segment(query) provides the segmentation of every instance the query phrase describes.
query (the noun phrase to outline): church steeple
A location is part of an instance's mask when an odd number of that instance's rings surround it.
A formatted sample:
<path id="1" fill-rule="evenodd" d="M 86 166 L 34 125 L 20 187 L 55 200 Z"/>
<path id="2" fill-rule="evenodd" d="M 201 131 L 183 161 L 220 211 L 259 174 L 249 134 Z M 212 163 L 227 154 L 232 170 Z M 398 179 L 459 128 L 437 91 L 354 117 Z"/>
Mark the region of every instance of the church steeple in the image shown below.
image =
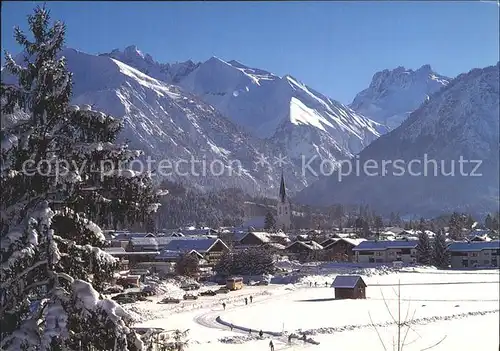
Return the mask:
<path id="1" fill-rule="evenodd" d="M 281 175 L 280 188 L 279 193 L 281 202 L 284 203 L 286 199 L 286 193 L 284 180 L 283 171 Z"/>
<path id="2" fill-rule="evenodd" d="M 279 199 L 277 205 L 277 222 L 276 220 L 277 227 L 283 230 L 287 230 L 291 228 L 291 217 L 292 213 L 291 209 L 291 205 L 286 195 L 286 189 L 284 180 L 283 171 L 281 175 L 279 194 Z"/>

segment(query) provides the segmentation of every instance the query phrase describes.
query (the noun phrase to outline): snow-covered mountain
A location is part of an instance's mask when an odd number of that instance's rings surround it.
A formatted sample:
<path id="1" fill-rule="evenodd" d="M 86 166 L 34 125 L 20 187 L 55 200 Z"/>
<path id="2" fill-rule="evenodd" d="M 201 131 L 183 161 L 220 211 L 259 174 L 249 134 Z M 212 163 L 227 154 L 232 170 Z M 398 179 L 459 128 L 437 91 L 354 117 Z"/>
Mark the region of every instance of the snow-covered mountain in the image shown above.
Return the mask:
<path id="1" fill-rule="evenodd" d="M 65 49 L 62 54 L 66 57 L 69 70 L 73 73 L 74 86 L 72 103 L 79 105 L 90 105 L 101 111 L 123 119 L 126 124 L 121 134 L 122 140 L 128 140 L 131 147 L 145 150 L 147 156 L 151 156 L 151 169 L 158 169 L 160 162 L 164 173 L 172 173 L 171 178 L 193 185 L 208 188 L 238 187 L 249 193 L 277 197 L 281 168 L 271 164 L 264 167 L 257 167 L 255 162 L 261 153 L 269 157 L 278 156 L 283 151 L 268 141 L 258 139 L 246 133 L 219 113 L 214 107 L 204 102 L 194 95 L 184 91 L 178 87 L 153 78 L 126 64 L 107 55 L 91 55 L 71 49 Z M 306 183 L 300 174 L 298 165 L 289 164 L 284 166 L 284 171 L 287 176 L 287 187 L 293 192 L 304 187 Z M 2 81 L 7 82 L 11 79 L 6 72 L 2 72 Z"/>
<path id="2" fill-rule="evenodd" d="M 297 198 L 305 203 L 367 203 L 380 210 L 423 215 L 455 210 L 486 211 L 498 209 L 499 201 L 499 74 L 500 64 L 481 69 L 475 69 L 460 75 L 431 97 L 397 128 L 376 140 L 359 154 L 359 168 L 354 162 L 350 174 L 340 178 L 338 173 L 320 180 L 300 193 Z M 348 166 L 342 170 L 347 174 Z"/>
<path id="3" fill-rule="evenodd" d="M 321 94 L 289 75 L 280 77 L 264 70 L 248 67 L 236 61 L 223 61 L 215 56 L 200 65 L 180 81 L 180 85 L 214 106 L 226 116 L 258 137 L 272 140 L 286 150 L 289 157 L 294 158 L 317 156 L 321 159 L 335 160 L 349 158 L 360 151 L 386 130 L 383 126 L 357 114 L 348 107 Z"/>
<path id="4" fill-rule="evenodd" d="M 142 53 L 135 45 L 126 47 L 123 51 L 116 49 L 109 53 L 100 54 L 100 56 L 105 56 L 113 58 L 122 62 L 132 67 L 153 78 L 171 84 L 175 84 L 199 66 L 200 64 L 189 60 L 185 62 L 167 63 L 160 63 L 154 60 L 151 55 Z"/>
<path id="5" fill-rule="evenodd" d="M 398 126 L 415 110 L 426 100 L 433 94 L 449 83 L 450 79 L 433 71 L 430 65 L 425 65 L 416 70 L 407 69 L 403 67 L 399 67 L 393 70 L 385 70 L 375 73 L 369 87 L 357 94 L 350 106 L 353 110 L 393 129 Z"/>

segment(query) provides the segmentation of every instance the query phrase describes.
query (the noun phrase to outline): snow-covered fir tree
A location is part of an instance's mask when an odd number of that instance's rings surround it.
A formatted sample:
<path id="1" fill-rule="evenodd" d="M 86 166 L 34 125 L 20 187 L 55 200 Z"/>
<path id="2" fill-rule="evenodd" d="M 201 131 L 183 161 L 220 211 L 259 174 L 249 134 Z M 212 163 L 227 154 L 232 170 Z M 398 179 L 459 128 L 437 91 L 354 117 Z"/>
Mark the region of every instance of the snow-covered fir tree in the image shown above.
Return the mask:
<path id="1" fill-rule="evenodd" d="M 425 265 L 429 265 L 431 263 L 432 257 L 432 247 L 428 234 L 424 231 L 426 230 L 422 228 L 419 232 L 418 235 L 418 240 L 417 251 L 418 263 Z"/>
<path id="2" fill-rule="evenodd" d="M 90 109 L 70 106 L 72 79 L 64 59 L 58 55 L 64 43 L 65 27 L 61 22 L 51 23 L 49 13 L 45 8 L 38 7 L 28 19 L 32 40 L 17 27 L 14 37 L 24 50 L 24 62 L 17 62 L 7 53 L 5 69 L 18 79 L 18 85 L 1 86 L 2 115 L 1 148 L 1 268 L 0 307 L 1 335 L 0 350 L 142 350 L 144 345 L 130 327 L 130 318 L 127 312 L 112 300 L 101 299 L 98 291 L 111 276 L 115 265 L 115 259 L 100 249 L 105 243 L 105 239 L 97 223 L 108 226 L 126 222 L 145 222 L 152 211 L 157 209 L 157 201 L 149 175 L 127 170 L 130 161 L 139 156 L 139 152 L 114 143 L 122 124 L 112 117 Z"/>
<path id="3" fill-rule="evenodd" d="M 265 226 L 264 224 L 265 229 L 269 231 L 274 229 L 276 225 L 276 223 L 275 219 L 273 215 L 269 210 L 266 214 L 265 219 Z"/>
<path id="4" fill-rule="evenodd" d="M 223 255 L 214 270 L 219 274 L 224 276 L 235 275 L 253 275 L 272 274 L 275 270 L 275 262 L 273 254 L 270 250 L 263 248 L 251 248 L 236 252 L 227 252 Z"/>
<path id="5" fill-rule="evenodd" d="M 447 248 L 446 237 L 443 231 L 441 229 L 435 236 L 433 244 L 432 253 L 432 261 L 433 265 L 439 268 L 447 268 L 449 265 L 449 253 Z"/>

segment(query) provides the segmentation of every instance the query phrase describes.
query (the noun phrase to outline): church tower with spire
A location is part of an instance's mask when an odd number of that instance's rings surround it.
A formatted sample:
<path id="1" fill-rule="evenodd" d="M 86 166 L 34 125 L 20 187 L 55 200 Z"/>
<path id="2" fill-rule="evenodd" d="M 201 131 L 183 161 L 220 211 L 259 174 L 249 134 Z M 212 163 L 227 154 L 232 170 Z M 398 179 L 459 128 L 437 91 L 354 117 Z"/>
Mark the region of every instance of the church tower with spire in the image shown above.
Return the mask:
<path id="1" fill-rule="evenodd" d="M 278 204 L 277 205 L 277 214 L 276 225 L 277 229 L 288 230 L 291 228 L 291 207 L 290 202 L 286 195 L 286 191 L 283 173 L 281 175 Z"/>

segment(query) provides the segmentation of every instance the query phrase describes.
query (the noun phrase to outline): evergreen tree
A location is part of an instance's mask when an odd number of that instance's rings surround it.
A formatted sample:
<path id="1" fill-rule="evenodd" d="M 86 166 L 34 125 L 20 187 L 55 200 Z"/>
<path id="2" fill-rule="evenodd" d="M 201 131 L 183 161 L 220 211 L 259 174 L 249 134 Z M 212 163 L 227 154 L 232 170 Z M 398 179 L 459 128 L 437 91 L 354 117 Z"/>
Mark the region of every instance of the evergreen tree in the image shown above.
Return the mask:
<path id="1" fill-rule="evenodd" d="M 391 212 L 389 218 L 389 226 L 394 226 L 398 225 L 395 223 L 397 223 L 396 214 L 393 212 Z"/>
<path id="2" fill-rule="evenodd" d="M 190 277 L 196 277 L 199 273 L 200 269 L 199 268 L 199 260 L 197 256 L 187 253 L 182 255 L 176 263 L 176 272 L 178 275 Z"/>
<path id="3" fill-rule="evenodd" d="M 377 234 L 379 234 L 384 225 L 383 222 L 382 217 L 378 216 L 375 216 L 374 219 L 374 227 Z"/>
<path id="4" fill-rule="evenodd" d="M 367 238 L 371 236 L 372 234 L 369 227 L 368 221 L 363 221 L 363 225 L 361 235 L 362 238 Z"/>
<path id="5" fill-rule="evenodd" d="M 472 215 L 468 214 L 470 215 L 467 215 L 467 217 L 465 221 L 465 225 L 467 229 L 472 229 L 473 224 L 476 222 L 472 216 Z"/>
<path id="6" fill-rule="evenodd" d="M 450 219 L 449 224 L 449 234 L 451 239 L 455 240 L 459 240 L 463 239 L 462 230 L 462 229 L 464 225 L 464 220 L 463 216 L 456 212 L 453 212 Z"/>
<path id="7" fill-rule="evenodd" d="M 241 251 L 233 252 L 225 252 L 216 266 L 215 271 L 222 276 L 239 275 L 253 275 L 272 274 L 275 270 L 275 261 L 271 250 L 263 248 L 252 248 Z"/>
<path id="8" fill-rule="evenodd" d="M 420 231 L 418 235 L 417 256 L 419 264 L 428 265 L 431 263 L 432 257 L 432 248 L 431 243 L 429 237 L 425 232 L 426 231 Z"/>
<path id="9" fill-rule="evenodd" d="M 144 347 L 137 335 L 127 326 L 130 322 L 130 316 L 112 300 L 100 300 L 98 291 L 112 276 L 117 260 L 100 249 L 106 242 L 97 222 L 108 226 L 139 221 L 144 223 L 157 206 L 150 177 L 127 169 L 127 164 L 140 154 L 114 142 L 122 126 L 116 119 L 99 112 L 69 106 L 73 79 L 66 67 L 65 58 L 58 58 L 64 42 L 65 26 L 60 21 L 50 26 L 49 12 L 44 8 L 37 7 L 27 20 L 33 36 L 32 42 L 19 28 L 15 28 L 15 39 L 23 47 L 25 55 L 24 65 L 19 65 L 7 52 L 5 69 L 19 81 L 17 85 L 1 85 L 2 119 L 11 116 L 7 125 L 2 124 L 1 175 L 1 192 L 2 204 L 0 220 L 1 248 L 1 270 L 0 303 L 1 337 L 0 350 L 140 350 Z"/>
<path id="10" fill-rule="evenodd" d="M 433 247 L 432 252 L 432 261 L 433 265 L 439 268 L 448 268 L 449 264 L 449 253 L 447 249 L 446 237 L 443 231 L 439 231 L 436 235 L 434 239 Z"/>
<path id="11" fill-rule="evenodd" d="M 499 229 L 499 214 L 498 212 L 493 214 L 488 214 L 485 219 L 484 224 L 485 228 L 494 231 L 498 231 Z"/>
<path id="12" fill-rule="evenodd" d="M 270 231 L 274 229 L 276 225 L 275 219 L 273 215 L 270 211 L 268 211 L 265 218 L 265 229 L 268 231 Z"/>
<path id="13" fill-rule="evenodd" d="M 364 226 L 364 222 L 365 222 L 362 217 L 357 217 L 354 223 L 354 227 L 357 234 L 360 236 Z"/>
<path id="14" fill-rule="evenodd" d="M 416 229 L 420 232 L 425 232 L 426 230 L 426 223 L 424 218 L 420 218 L 419 224 L 418 225 L 418 229 Z"/>
<path id="15" fill-rule="evenodd" d="M 493 217 L 492 220 L 491 227 L 490 229 L 495 231 L 499 231 L 500 227 L 500 217 L 499 212 L 496 212 Z"/>

